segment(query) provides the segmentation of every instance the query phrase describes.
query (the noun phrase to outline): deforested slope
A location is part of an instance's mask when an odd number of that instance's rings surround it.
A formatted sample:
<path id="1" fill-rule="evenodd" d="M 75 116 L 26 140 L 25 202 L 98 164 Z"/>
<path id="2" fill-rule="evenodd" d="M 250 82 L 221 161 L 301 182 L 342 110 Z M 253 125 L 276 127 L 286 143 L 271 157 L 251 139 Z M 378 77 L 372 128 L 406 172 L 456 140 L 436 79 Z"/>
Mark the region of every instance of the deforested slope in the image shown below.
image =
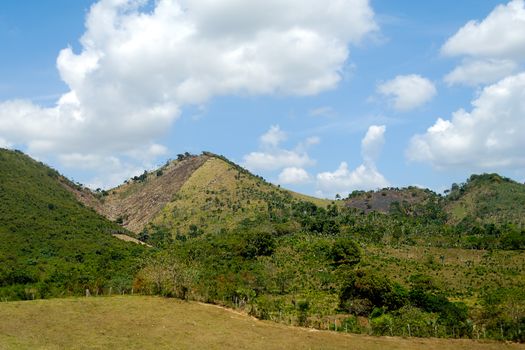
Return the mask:
<path id="1" fill-rule="evenodd" d="M 197 156 L 188 155 L 174 161 L 168 161 L 166 165 L 157 170 L 150 172 L 145 171 L 142 175 L 136 177 L 128 181 L 124 184 L 107 192 L 103 192 L 99 203 L 95 203 L 94 207 L 97 211 L 111 220 L 119 223 L 131 231 L 139 233 L 175 196 L 188 179 L 197 169 L 209 159 L 207 155 Z"/>

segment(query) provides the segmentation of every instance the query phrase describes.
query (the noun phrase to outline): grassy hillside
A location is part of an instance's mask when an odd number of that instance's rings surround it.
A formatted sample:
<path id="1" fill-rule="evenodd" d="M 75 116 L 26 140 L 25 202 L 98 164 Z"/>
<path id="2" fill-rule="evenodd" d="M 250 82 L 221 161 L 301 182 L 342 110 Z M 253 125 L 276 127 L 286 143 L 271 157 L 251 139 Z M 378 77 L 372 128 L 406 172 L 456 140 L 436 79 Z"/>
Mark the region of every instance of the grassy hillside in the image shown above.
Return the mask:
<path id="1" fill-rule="evenodd" d="M 75 187 L 55 171 L 19 152 L 0 149 L 0 299 L 28 299 L 78 293 L 83 293 L 86 287 L 94 291 L 112 287 L 116 289 L 130 288 L 137 258 L 145 249 L 133 243 L 126 243 L 113 237 L 113 233 L 126 233 L 123 229 L 79 203 L 65 186 Z"/>
<path id="2" fill-rule="evenodd" d="M 330 201 L 314 198 L 282 189 L 269 183 L 222 157 L 209 152 L 205 152 L 198 156 L 187 153 L 179 155 L 176 160 L 169 161 L 162 167 L 135 177 L 115 188 L 105 191 L 92 192 L 86 189 L 80 190 L 76 187 L 69 187 L 70 191 L 81 201 L 109 219 L 138 234 L 148 227 L 150 232 L 160 228 L 174 237 L 189 234 L 195 235 L 205 229 L 216 231 L 225 228 L 232 228 L 244 219 L 252 219 L 260 215 L 279 215 L 281 210 L 288 210 L 292 202 L 305 201 L 324 207 L 330 205 Z"/>
<path id="3" fill-rule="evenodd" d="M 195 171 L 183 185 L 172 201 L 168 203 L 152 221 L 155 225 L 168 228 L 173 234 L 186 235 L 196 235 L 205 231 L 210 232 L 218 232 L 222 229 L 232 229 L 244 220 L 262 216 L 266 217 L 283 215 L 283 211 L 287 211 L 294 200 L 291 194 L 276 187 L 234 165 L 216 157 L 209 157 L 200 168 Z"/>
<path id="4" fill-rule="evenodd" d="M 475 224 L 494 224 L 498 225 L 505 224 L 509 224 L 525 227 L 525 185 L 514 181 L 496 174 L 483 174 L 481 175 L 472 175 L 465 183 L 458 185 L 454 183 L 448 192 L 447 201 L 445 209 L 450 215 L 451 222 L 457 224 L 463 222 L 468 223 L 469 221 Z"/>
<path id="5" fill-rule="evenodd" d="M 153 297 L 114 297 L 108 298 L 57 299 L 41 301 L 0 303 L 0 349 L 92 349 L 236 349 L 355 349 L 360 350 L 407 349 L 454 350 L 471 349 L 489 350 L 496 349 L 524 349 L 524 345 L 499 343 L 487 341 L 432 339 L 386 337 L 375 337 L 328 332 L 287 326 L 265 321 L 259 321 L 247 316 L 214 306 Z"/>

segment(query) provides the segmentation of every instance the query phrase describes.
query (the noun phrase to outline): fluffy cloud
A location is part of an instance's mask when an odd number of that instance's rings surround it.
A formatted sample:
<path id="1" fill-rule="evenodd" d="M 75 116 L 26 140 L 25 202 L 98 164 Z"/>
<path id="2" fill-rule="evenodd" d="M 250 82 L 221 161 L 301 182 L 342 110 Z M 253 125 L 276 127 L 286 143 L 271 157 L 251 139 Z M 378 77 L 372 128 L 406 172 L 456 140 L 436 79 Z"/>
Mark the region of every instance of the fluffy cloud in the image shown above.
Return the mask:
<path id="1" fill-rule="evenodd" d="M 476 85 L 493 83 L 515 72 L 521 62 L 525 61 L 525 0 L 514 0 L 505 5 L 498 5 L 482 22 L 470 21 L 461 28 L 444 44 L 441 50 L 444 55 L 451 56 L 464 56 L 469 57 L 461 65 L 445 76 L 445 81 L 450 85 L 455 84 Z"/>
<path id="2" fill-rule="evenodd" d="M 369 126 L 369 128 L 365 136 L 362 140 L 361 145 L 361 151 L 363 158 L 364 162 L 368 164 L 373 164 L 379 156 L 384 144 L 384 134 L 386 131 L 386 126 L 384 125 L 379 126 L 375 125 Z"/>
<path id="3" fill-rule="evenodd" d="M 416 108 L 431 100 L 436 95 L 436 89 L 433 83 L 427 79 L 415 74 L 409 75 L 401 75 L 397 76 L 393 79 L 378 85 L 377 92 L 385 97 L 389 98 L 394 108 L 399 111 L 408 111 Z"/>
<path id="4" fill-rule="evenodd" d="M 525 73 L 512 76 L 508 77 L 497 83 L 483 89 L 479 97 L 472 102 L 473 107 L 470 112 L 461 109 L 453 113 L 451 120 L 438 119 L 435 124 L 428 129 L 425 134 L 413 136 L 407 155 L 410 160 L 427 162 L 438 168 L 454 167 L 475 167 L 480 169 L 495 170 L 506 168 L 525 168 L 525 138 L 522 133 L 525 128 Z"/>
<path id="5" fill-rule="evenodd" d="M 60 98 L 52 108 L 45 108 L 26 101 L 8 101 L 0 104 L 0 135 L 6 144 L 26 145 L 31 154 L 55 155 L 61 159 L 70 159 L 77 156 L 104 159 L 149 153 L 144 151 L 169 129 L 179 115 L 180 106 L 205 103 L 211 96 L 233 94 L 277 94 L 310 95 L 335 87 L 341 78 L 340 73 L 349 55 L 348 45 L 359 42 L 367 33 L 376 30 L 374 14 L 367 0 L 326 1 L 304 0 L 279 1 L 275 0 L 257 0 L 248 2 L 239 0 L 214 1 L 210 0 L 102 0 L 92 6 L 86 18 L 86 30 L 81 39 L 81 51 L 76 53 L 69 47 L 62 50 L 57 59 L 57 67 L 61 77 L 71 90 Z M 154 149 L 150 156 L 158 154 Z"/>
<path id="6" fill-rule="evenodd" d="M 278 182 L 282 184 L 304 184 L 310 182 L 311 180 L 310 176 L 305 169 L 301 168 L 293 167 L 287 167 L 280 173 L 278 178 Z"/>
<path id="7" fill-rule="evenodd" d="M 278 149 L 274 151 L 264 152 L 252 152 L 244 156 L 244 166 L 253 171 L 261 170 L 268 171 L 278 170 L 288 166 L 302 167 L 314 165 L 315 163 L 308 155 L 307 153 L 302 152 L 302 153 L 292 150 Z"/>
<path id="8" fill-rule="evenodd" d="M 519 67 L 514 61 L 501 59 L 486 59 L 484 60 L 468 60 L 463 63 L 445 76 L 444 80 L 449 85 L 461 84 L 473 86 L 488 84 L 493 83 L 513 73 Z"/>
<path id="9" fill-rule="evenodd" d="M 340 166 L 333 172 L 322 172 L 317 175 L 317 180 L 318 194 L 327 197 L 331 197 L 337 193 L 345 196 L 353 190 L 357 189 L 366 190 L 385 187 L 390 184 L 381 173 L 377 170 L 375 163 L 384 143 L 384 133 L 387 131 L 385 125 L 381 126 L 371 125 L 361 143 L 363 159 L 365 161 L 355 169 L 350 171 L 347 162 L 341 162 Z"/>
<path id="10" fill-rule="evenodd" d="M 446 55 L 453 56 L 461 55 L 476 56 L 499 58 L 506 58 L 525 59 L 525 0 L 514 0 L 505 5 L 498 5 L 482 22 L 474 21 L 470 21 L 448 40 L 442 48 L 442 52 Z"/>
<path id="11" fill-rule="evenodd" d="M 266 171 L 273 171 L 289 167 L 295 167 L 300 168 L 316 164 L 309 156 L 307 152 L 307 148 L 318 143 L 319 139 L 315 137 L 308 138 L 305 142 L 299 144 L 295 149 L 289 150 L 280 147 L 281 142 L 285 141 L 287 137 L 286 133 L 282 131 L 278 125 L 276 126 L 271 126 L 269 130 L 260 137 L 262 151 L 252 152 L 244 156 L 244 166 L 253 171 L 261 170 Z"/>

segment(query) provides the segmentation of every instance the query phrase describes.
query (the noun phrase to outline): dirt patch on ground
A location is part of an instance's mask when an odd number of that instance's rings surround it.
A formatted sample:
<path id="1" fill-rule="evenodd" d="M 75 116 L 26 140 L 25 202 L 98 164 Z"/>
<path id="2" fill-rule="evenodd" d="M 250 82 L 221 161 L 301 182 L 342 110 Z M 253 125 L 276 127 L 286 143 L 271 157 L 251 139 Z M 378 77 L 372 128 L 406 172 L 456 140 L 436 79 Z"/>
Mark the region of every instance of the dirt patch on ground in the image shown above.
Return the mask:
<path id="1" fill-rule="evenodd" d="M 129 236 L 124 234 L 113 234 L 114 237 L 124 241 L 131 242 L 137 244 L 146 245 L 144 246 L 152 247 L 152 246 L 135 238 Z"/>

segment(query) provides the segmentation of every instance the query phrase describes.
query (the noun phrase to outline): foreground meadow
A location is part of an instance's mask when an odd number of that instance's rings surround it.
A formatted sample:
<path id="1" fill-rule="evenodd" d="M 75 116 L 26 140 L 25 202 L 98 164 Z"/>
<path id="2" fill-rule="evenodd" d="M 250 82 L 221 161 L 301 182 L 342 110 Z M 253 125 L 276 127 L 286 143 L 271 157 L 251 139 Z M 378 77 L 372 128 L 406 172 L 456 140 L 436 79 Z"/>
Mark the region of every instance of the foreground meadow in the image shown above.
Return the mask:
<path id="1" fill-rule="evenodd" d="M 525 349 L 524 345 L 484 341 L 386 337 L 375 337 L 328 332 L 288 326 L 266 321 L 260 321 L 248 316 L 217 306 L 157 297 L 127 296 L 58 299 L 0 303 L 0 349 L 196 349 L 222 349 L 226 348 L 247 349 L 337 349 L 341 348 L 362 350 L 389 349 Z"/>

